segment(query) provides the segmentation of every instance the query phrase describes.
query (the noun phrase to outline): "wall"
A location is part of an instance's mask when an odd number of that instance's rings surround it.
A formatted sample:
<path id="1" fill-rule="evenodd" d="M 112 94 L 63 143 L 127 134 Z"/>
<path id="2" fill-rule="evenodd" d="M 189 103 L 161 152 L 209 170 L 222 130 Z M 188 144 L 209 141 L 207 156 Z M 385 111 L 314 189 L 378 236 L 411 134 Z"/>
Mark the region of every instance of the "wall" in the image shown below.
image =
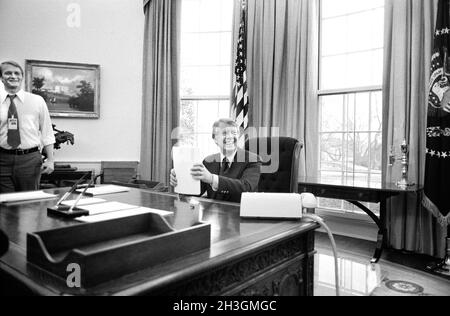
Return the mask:
<path id="1" fill-rule="evenodd" d="M 101 65 L 100 119 L 51 118 L 58 129 L 72 132 L 75 136 L 75 146 L 62 145 L 61 149 L 56 151 L 56 161 L 75 162 L 90 164 L 105 160 L 115 160 L 138 161 L 140 155 L 142 88 L 142 62 L 144 17 L 141 0 L 0 0 L 0 61 L 15 60 L 23 65 L 27 59 L 96 64 Z M 80 7 L 80 27 L 68 27 L 67 18 L 75 11 L 67 11 L 71 3 Z"/>

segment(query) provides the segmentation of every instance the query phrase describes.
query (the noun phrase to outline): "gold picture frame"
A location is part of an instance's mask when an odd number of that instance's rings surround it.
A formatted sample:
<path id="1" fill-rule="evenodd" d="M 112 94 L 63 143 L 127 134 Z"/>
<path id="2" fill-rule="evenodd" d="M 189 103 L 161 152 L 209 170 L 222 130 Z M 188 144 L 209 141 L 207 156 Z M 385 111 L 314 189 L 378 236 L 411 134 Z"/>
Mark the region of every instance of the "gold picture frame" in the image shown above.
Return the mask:
<path id="1" fill-rule="evenodd" d="M 98 119 L 100 116 L 100 66 L 93 64 L 72 63 L 34 60 L 26 60 L 25 65 L 25 87 L 26 91 L 42 96 L 46 102 L 51 117 L 84 118 Z"/>

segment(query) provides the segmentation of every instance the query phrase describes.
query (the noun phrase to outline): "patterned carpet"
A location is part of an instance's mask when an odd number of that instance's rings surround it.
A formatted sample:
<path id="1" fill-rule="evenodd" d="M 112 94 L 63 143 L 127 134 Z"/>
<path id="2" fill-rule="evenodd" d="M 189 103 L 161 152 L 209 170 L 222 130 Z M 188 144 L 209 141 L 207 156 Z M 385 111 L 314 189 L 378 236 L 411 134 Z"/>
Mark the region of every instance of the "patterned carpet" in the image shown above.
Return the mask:
<path id="1" fill-rule="evenodd" d="M 380 264 L 386 272 L 386 274 L 382 279 L 380 284 L 372 291 L 371 296 L 450 296 L 450 281 L 444 278 L 436 276 L 423 272 L 381 260 Z"/>

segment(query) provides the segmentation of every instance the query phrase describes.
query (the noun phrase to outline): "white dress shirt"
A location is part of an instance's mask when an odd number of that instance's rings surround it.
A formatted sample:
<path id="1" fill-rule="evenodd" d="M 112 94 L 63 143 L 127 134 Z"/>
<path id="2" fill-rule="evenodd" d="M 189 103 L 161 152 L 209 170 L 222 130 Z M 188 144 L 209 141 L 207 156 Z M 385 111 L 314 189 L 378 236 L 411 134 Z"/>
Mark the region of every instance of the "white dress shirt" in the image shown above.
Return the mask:
<path id="1" fill-rule="evenodd" d="M 18 115 L 20 136 L 21 143 L 18 148 L 21 149 L 27 149 L 55 144 L 55 139 L 50 117 L 48 109 L 44 99 L 40 96 L 20 90 L 16 95 L 14 102 L 16 106 Z M 7 149 L 11 149 L 7 142 L 8 124 L 7 126 L 8 110 L 10 102 L 7 91 L 0 91 L 0 147 Z"/>

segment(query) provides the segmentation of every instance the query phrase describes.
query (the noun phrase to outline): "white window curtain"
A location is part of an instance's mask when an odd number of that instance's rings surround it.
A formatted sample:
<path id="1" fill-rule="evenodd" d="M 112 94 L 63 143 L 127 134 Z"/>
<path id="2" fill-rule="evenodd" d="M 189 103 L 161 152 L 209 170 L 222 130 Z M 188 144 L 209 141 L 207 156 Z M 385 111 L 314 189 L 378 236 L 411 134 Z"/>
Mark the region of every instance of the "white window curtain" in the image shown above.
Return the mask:
<path id="1" fill-rule="evenodd" d="M 388 167 L 387 156 L 392 146 L 399 153 L 401 144 L 404 138 L 410 146 L 409 163 L 409 180 L 417 184 L 423 185 L 425 164 L 425 141 L 428 89 L 434 29 L 437 11 L 437 0 L 385 0 L 385 46 L 383 88 L 383 178 L 386 182 L 397 182 L 401 176 L 401 166 Z M 421 204 L 421 197 L 416 194 L 408 194 L 403 197 L 393 197 L 387 205 L 387 215 L 388 243 L 391 248 L 426 254 L 437 257 L 444 257 L 446 229 L 438 224 L 436 220 Z"/>

